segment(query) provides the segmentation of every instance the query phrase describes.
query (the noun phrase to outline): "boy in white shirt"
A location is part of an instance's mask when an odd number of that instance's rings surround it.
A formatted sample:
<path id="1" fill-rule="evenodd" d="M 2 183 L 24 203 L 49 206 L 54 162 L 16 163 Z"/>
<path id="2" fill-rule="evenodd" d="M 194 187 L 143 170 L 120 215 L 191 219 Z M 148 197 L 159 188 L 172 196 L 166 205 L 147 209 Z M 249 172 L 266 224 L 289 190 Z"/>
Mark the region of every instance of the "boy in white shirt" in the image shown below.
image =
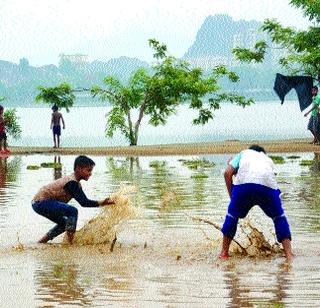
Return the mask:
<path id="1" fill-rule="evenodd" d="M 229 162 L 224 174 L 226 186 L 231 199 L 222 229 L 223 237 L 222 249 L 219 257 L 226 260 L 229 256 L 229 247 L 237 229 L 238 219 L 246 217 L 250 209 L 255 205 L 259 205 L 260 207 L 268 217 L 272 218 L 274 223 L 277 239 L 283 246 L 286 258 L 290 260 L 293 258 L 291 246 L 291 235 L 289 225 L 283 210 L 280 198 L 280 192 L 275 178 L 274 169 L 274 165 L 272 161 L 266 154 L 265 149 L 257 145 L 252 145 L 248 149 L 243 151 L 238 154 Z M 232 179 L 235 174 L 234 183 Z"/>

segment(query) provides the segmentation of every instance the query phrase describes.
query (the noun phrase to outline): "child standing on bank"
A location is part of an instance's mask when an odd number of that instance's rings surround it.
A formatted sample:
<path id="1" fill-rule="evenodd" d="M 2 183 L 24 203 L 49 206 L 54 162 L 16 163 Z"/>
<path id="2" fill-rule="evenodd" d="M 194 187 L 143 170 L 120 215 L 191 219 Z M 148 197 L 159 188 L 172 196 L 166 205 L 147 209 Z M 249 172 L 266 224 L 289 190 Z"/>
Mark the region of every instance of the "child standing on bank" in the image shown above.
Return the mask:
<path id="1" fill-rule="evenodd" d="M 0 153 L 3 154 L 9 154 L 10 152 L 7 148 L 7 137 L 6 133 L 5 124 L 6 124 L 4 118 L 4 108 L 1 104 L 0 107 Z"/>
<path id="2" fill-rule="evenodd" d="M 52 116 L 50 128 L 53 130 L 53 134 L 54 148 L 59 148 L 60 146 L 61 125 L 61 121 L 63 125 L 63 129 L 65 129 L 65 123 L 62 115 L 59 111 L 58 113 L 58 108 L 55 104 L 52 108 L 53 111 Z"/>
<path id="3" fill-rule="evenodd" d="M 67 204 L 72 198 L 76 199 L 79 204 L 84 207 L 98 207 L 113 204 L 115 203 L 108 198 L 100 201 L 89 200 L 84 193 L 81 187 L 80 181 L 83 180 L 87 181 L 91 175 L 95 162 L 86 156 L 78 156 L 74 162 L 74 171 L 71 175 L 65 176 L 42 187 L 33 198 L 32 202 L 32 206 L 35 212 L 43 216 L 56 223 L 57 225 L 47 232 L 39 241 L 39 243 L 46 243 L 66 231 L 69 243 L 72 244 L 77 223 L 78 213 L 78 209 Z"/>
<path id="4" fill-rule="evenodd" d="M 278 242 L 282 243 L 286 258 L 290 260 L 294 257 L 291 248 L 291 235 L 288 222 L 281 204 L 280 194 L 273 169 L 274 165 L 272 161 L 266 154 L 265 149 L 257 145 L 252 145 L 248 149 L 241 152 L 234 157 L 229 163 L 224 173 L 225 181 L 229 195 L 231 199 L 222 229 L 223 237 L 222 249 L 220 255 L 221 260 L 229 258 L 229 247 L 233 238 L 236 234 L 237 226 L 239 218 L 245 218 L 251 208 L 255 205 L 259 205 L 260 207 L 268 217 L 272 218 L 274 225 Z M 235 174 L 234 183 L 232 179 Z"/>

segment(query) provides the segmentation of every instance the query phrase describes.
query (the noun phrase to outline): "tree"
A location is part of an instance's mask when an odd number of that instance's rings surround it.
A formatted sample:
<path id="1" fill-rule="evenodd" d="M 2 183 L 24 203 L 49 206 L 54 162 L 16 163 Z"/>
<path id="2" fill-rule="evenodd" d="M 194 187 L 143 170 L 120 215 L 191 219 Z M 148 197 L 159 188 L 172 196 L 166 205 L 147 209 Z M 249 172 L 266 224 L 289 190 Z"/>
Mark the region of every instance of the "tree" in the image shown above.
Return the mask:
<path id="1" fill-rule="evenodd" d="M 36 103 L 37 102 L 41 102 L 41 101 L 47 104 L 55 105 L 59 108 L 65 108 L 68 113 L 70 110 L 69 108 L 73 106 L 75 98 L 74 92 L 69 84 L 65 83 L 61 83 L 61 84 L 55 87 L 45 87 L 41 86 L 37 88 L 40 92 L 35 98 Z"/>
<path id="2" fill-rule="evenodd" d="M 118 80 L 111 76 L 107 76 L 104 80 L 105 88 L 96 86 L 91 89 L 92 95 L 98 97 L 103 101 L 107 100 L 111 103 L 112 107 L 108 115 L 106 133 L 111 138 L 117 129 L 127 138 L 131 146 L 137 145 L 140 125 L 144 116 L 150 116 L 149 124 L 156 126 L 165 124 L 169 116 L 175 113 L 180 103 L 187 102 L 190 108 L 198 110 L 199 114 L 193 121 L 194 124 L 204 124 L 213 118 L 213 111 L 220 108 L 220 102 L 227 101 L 243 106 L 249 105 L 253 99 L 246 99 L 242 96 L 226 92 L 222 92 L 218 82 L 219 78 L 224 76 L 233 82 L 238 81 L 238 77 L 235 73 L 230 71 L 224 66 L 217 66 L 210 75 L 204 75 L 203 71 L 199 68 L 191 68 L 190 64 L 184 61 L 180 60 L 168 55 L 166 46 L 153 39 L 149 39 L 149 45 L 155 50 L 154 57 L 156 61 L 152 68 L 151 73 L 144 69 L 139 69 L 134 72 L 127 84 L 123 84 Z M 132 117 L 133 110 L 138 110 L 138 115 L 136 121 Z"/>
<path id="3" fill-rule="evenodd" d="M 280 48 L 284 49 L 285 55 L 278 61 L 282 66 L 292 74 L 303 74 L 311 76 L 320 80 L 320 29 L 319 25 L 320 21 L 320 1 L 298 0 L 291 0 L 290 4 L 298 8 L 302 9 L 305 17 L 307 17 L 312 24 L 307 30 L 297 30 L 293 28 L 283 26 L 274 19 L 266 19 L 263 24 L 261 29 L 269 34 L 273 43 L 275 43 Z M 265 41 L 258 41 L 252 50 L 238 47 L 232 50 L 236 57 L 242 61 L 249 62 L 253 61 L 258 62 L 263 62 L 267 48 L 269 47 Z"/>
<path id="4" fill-rule="evenodd" d="M 22 131 L 21 128 L 20 124 L 18 122 L 19 118 L 16 113 L 16 109 L 14 108 L 12 109 L 5 109 L 3 116 L 7 133 L 8 133 L 8 135 L 15 139 L 19 139 L 21 136 Z M 0 102 L 5 100 L 5 97 L 0 97 Z"/>

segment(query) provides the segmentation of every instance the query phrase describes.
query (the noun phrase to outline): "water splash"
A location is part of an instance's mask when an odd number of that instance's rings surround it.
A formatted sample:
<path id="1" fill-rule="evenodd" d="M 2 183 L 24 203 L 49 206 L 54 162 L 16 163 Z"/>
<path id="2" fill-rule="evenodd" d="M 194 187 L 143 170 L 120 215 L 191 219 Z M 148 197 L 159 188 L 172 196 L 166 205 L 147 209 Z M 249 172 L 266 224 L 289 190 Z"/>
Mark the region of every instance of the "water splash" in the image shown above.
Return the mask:
<path id="1" fill-rule="evenodd" d="M 239 245 L 232 244 L 230 247 L 230 251 L 234 254 L 243 254 L 254 257 L 263 257 L 267 256 L 274 255 L 281 252 L 282 250 L 281 246 L 275 241 L 274 236 L 269 230 L 263 228 L 263 227 L 260 223 L 258 228 L 257 224 L 253 220 L 248 217 L 246 219 L 240 220 L 236 236 L 237 241 L 242 245 L 240 249 Z"/>
<path id="2" fill-rule="evenodd" d="M 255 257 L 264 257 L 277 254 L 281 252 L 282 250 L 281 246 L 274 239 L 274 235 L 268 230 L 263 228 L 261 223 L 258 228 L 258 223 L 253 222 L 253 218 L 248 217 L 240 220 L 238 226 L 237 233 L 230 246 L 230 252 L 236 255 L 245 255 Z M 216 223 L 209 220 L 198 217 L 191 217 L 193 220 L 206 223 L 212 226 L 217 230 L 221 231 L 220 225 Z M 216 243 L 217 242 L 215 239 L 211 239 Z"/>
<path id="3" fill-rule="evenodd" d="M 79 245 L 91 245 L 111 243 L 115 238 L 120 226 L 126 221 L 136 216 L 137 212 L 135 208 L 130 201 L 130 196 L 138 190 L 135 186 L 121 186 L 118 191 L 110 196 L 110 199 L 115 202 L 115 204 L 102 207 L 100 213 L 95 217 L 89 221 L 78 231 L 75 234 L 73 243 Z M 67 242 L 66 236 L 63 242 Z"/>

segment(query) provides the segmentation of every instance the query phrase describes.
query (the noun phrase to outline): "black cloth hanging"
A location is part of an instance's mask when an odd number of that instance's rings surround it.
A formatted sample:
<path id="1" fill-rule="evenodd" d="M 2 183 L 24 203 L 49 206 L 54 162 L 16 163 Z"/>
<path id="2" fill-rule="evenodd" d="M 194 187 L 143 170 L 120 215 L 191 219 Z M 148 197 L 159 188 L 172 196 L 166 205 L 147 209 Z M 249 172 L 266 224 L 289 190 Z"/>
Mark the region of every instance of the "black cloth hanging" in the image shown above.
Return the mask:
<path id="1" fill-rule="evenodd" d="M 297 94 L 301 112 L 308 107 L 312 102 L 312 95 L 311 91 L 313 86 L 313 78 L 309 76 L 285 76 L 277 72 L 273 90 L 277 93 L 281 101 L 281 104 L 283 104 L 286 94 L 293 88 L 295 89 Z"/>

